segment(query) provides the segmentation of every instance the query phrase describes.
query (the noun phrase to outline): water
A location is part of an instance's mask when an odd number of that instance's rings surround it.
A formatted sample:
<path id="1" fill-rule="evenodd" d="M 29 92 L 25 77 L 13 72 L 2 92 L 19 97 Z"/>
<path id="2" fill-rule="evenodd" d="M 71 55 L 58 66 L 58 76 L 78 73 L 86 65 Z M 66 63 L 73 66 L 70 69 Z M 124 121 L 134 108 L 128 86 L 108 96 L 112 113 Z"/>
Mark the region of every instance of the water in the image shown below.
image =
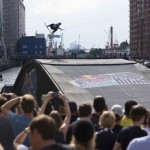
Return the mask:
<path id="1" fill-rule="evenodd" d="M 3 71 L 0 72 L 1 73 L 3 77 L 3 81 L 0 81 L 0 92 L 1 90 L 2 89 L 4 85 L 8 84 L 12 84 L 13 85 L 14 84 L 17 77 L 21 69 L 21 67 L 17 67 L 13 68 Z"/>

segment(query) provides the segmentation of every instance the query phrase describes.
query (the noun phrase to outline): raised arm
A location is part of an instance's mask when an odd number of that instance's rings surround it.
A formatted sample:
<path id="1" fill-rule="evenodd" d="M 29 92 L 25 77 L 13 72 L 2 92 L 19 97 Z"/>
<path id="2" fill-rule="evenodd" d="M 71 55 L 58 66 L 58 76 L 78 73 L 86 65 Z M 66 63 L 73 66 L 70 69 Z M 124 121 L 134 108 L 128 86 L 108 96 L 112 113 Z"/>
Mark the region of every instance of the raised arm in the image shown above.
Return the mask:
<path id="1" fill-rule="evenodd" d="M 11 100 L 10 100 L 3 105 L 1 107 L 1 111 L 5 114 L 7 115 L 10 110 L 11 112 L 11 108 L 16 104 L 20 103 L 21 99 L 21 97 L 17 97 L 15 98 Z"/>
<path id="2" fill-rule="evenodd" d="M 60 128 L 60 129 L 64 134 L 65 138 L 70 124 L 71 116 L 70 108 L 68 103 L 67 100 L 66 96 L 64 94 L 60 94 L 59 97 L 63 102 L 64 103 L 64 107 L 66 116 L 62 125 Z"/>
<path id="3" fill-rule="evenodd" d="M 13 143 L 15 150 L 17 150 L 18 145 L 22 144 L 25 140 L 29 134 L 30 130 L 29 131 L 29 126 L 28 128 L 24 128 L 26 129 L 20 133 L 15 139 Z"/>
<path id="4" fill-rule="evenodd" d="M 52 97 L 52 93 L 54 92 L 51 91 L 49 92 L 45 95 L 43 95 L 43 103 L 39 112 L 39 116 L 41 114 L 44 114 L 47 104 L 51 101 Z"/>

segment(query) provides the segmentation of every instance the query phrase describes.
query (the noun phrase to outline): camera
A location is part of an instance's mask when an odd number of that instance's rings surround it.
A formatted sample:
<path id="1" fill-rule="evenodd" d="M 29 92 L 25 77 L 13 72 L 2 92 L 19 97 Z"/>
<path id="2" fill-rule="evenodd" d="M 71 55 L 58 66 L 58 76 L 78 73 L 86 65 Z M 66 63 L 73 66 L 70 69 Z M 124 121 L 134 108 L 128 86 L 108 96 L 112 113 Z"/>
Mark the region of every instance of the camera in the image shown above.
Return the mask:
<path id="1" fill-rule="evenodd" d="M 62 93 L 57 92 L 53 92 L 51 95 L 52 100 L 51 98 L 50 103 L 47 104 L 50 106 L 47 106 L 48 110 L 47 109 L 48 113 L 45 114 L 49 114 L 49 110 L 52 110 L 50 109 L 53 105 L 54 110 L 56 110 L 61 113 L 62 113 L 62 108 L 64 108 L 64 103 L 63 102 L 59 97 L 59 95 Z M 46 96 L 45 94 L 42 94 L 41 99 L 43 102 L 45 100 Z"/>
<path id="2" fill-rule="evenodd" d="M 52 97 L 58 97 L 59 95 L 59 93 L 57 92 L 53 92 L 52 95 Z"/>

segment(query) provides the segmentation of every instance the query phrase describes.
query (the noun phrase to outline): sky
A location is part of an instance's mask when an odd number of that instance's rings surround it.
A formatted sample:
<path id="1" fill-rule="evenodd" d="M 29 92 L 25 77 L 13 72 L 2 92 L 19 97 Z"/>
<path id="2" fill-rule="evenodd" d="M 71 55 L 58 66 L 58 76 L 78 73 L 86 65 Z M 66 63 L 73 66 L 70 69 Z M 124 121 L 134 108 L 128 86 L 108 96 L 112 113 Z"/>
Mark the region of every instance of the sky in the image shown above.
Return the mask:
<path id="1" fill-rule="evenodd" d="M 63 28 L 63 31 L 59 30 L 54 34 L 61 35 L 63 34 L 63 39 L 65 48 L 69 48 L 71 43 L 81 43 L 79 44 L 88 49 L 92 48 L 104 48 L 107 42 L 108 42 L 109 36 L 108 37 L 110 27 L 113 26 L 114 32 L 114 41 L 118 41 L 119 44 L 125 40 L 129 41 L 129 0 L 24 0 L 24 4 L 26 8 L 26 35 L 31 36 L 35 35 L 36 31 L 40 34 L 45 34 L 46 40 L 49 32 L 44 24 L 44 22 L 47 24 L 62 22 L 61 28 Z"/>

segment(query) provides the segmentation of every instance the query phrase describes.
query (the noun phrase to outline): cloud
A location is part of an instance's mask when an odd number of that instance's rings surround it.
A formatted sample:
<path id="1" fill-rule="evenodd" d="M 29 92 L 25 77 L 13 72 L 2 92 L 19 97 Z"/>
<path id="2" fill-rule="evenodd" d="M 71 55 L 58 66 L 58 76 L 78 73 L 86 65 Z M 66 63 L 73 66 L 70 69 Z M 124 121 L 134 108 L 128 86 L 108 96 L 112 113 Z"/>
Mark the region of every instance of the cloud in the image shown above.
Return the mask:
<path id="1" fill-rule="evenodd" d="M 34 7 L 33 11 L 34 15 L 39 15 L 44 14 L 51 15 L 55 14 L 56 15 L 68 15 L 72 13 L 74 13 L 80 11 L 84 11 L 88 10 L 91 11 L 96 9 L 102 5 L 102 3 L 106 2 L 108 0 L 36 0 L 35 4 L 34 2 Z"/>

